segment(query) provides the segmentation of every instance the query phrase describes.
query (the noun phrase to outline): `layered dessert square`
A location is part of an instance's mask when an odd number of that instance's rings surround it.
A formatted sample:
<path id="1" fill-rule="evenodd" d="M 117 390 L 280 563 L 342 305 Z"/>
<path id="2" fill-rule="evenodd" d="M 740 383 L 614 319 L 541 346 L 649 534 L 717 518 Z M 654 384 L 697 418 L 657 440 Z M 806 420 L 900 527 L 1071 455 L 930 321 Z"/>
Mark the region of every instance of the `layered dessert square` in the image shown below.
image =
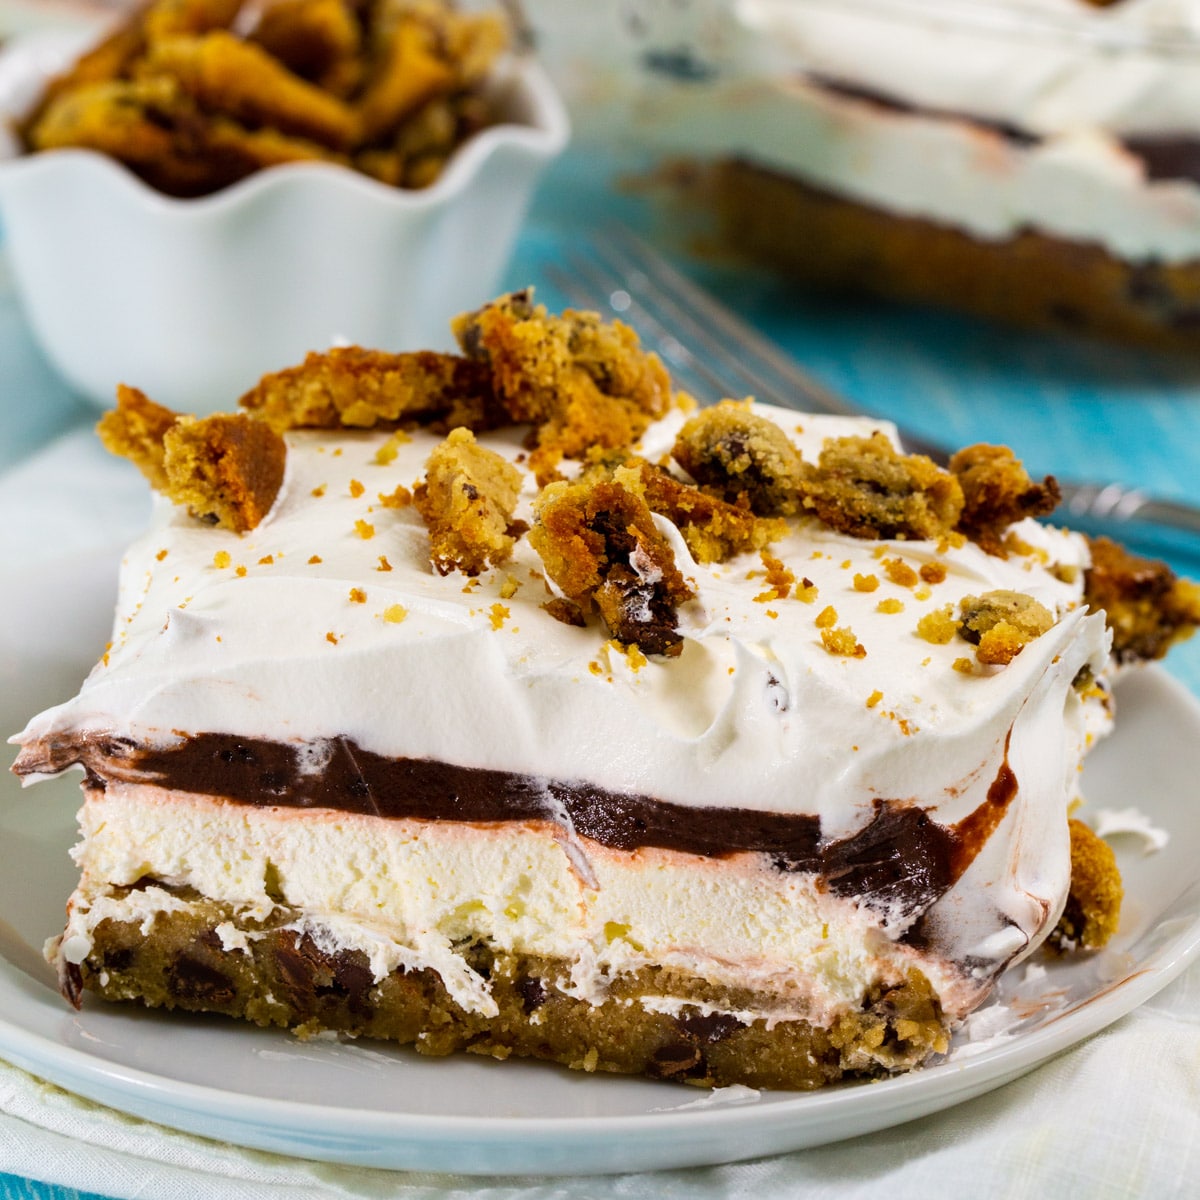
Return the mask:
<path id="1" fill-rule="evenodd" d="M 152 525 L 126 554 L 112 641 L 77 696 L 29 722 L 14 769 L 27 780 L 83 768 L 79 877 L 63 933 L 48 945 L 65 994 L 224 1014 L 309 1035 L 324 1030 L 412 1043 L 421 1052 L 533 1056 L 589 1071 L 637 1072 L 700 1084 L 800 1088 L 907 1069 L 946 1049 L 952 1027 L 984 999 L 1001 972 L 1048 941 L 1062 953 L 1100 947 L 1118 923 L 1121 886 L 1111 851 L 1072 815 L 1084 752 L 1110 726 L 1113 653 L 1126 661 L 1159 655 L 1200 618 L 1198 592 L 1160 567 L 1038 521 L 1056 502 L 1054 480 L 1034 481 L 1004 448 L 968 447 L 945 468 L 902 451 L 888 423 L 803 415 L 739 400 L 697 410 L 628 329 L 581 312 L 552 316 L 521 292 L 458 319 L 458 355 L 336 349 L 262 380 L 234 413 L 199 420 L 171 413 L 130 387 L 99 426 L 106 445 L 136 462 L 159 493 Z"/>

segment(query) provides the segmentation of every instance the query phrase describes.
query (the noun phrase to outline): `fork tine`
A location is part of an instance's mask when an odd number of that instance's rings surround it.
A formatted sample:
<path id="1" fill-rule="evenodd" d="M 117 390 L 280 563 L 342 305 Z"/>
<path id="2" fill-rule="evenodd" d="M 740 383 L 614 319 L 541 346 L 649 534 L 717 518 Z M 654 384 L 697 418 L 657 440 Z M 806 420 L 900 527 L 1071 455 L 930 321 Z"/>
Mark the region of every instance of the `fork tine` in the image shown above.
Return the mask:
<path id="1" fill-rule="evenodd" d="M 715 339 L 708 329 L 719 331 L 737 348 L 736 359 L 747 377 L 757 383 L 757 391 L 762 399 L 775 401 L 790 407 L 806 406 L 817 411 L 845 416 L 861 416 L 861 411 L 824 387 L 800 368 L 764 336 L 683 274 L 640 237 L 623 226 L 612 226 L 603 231 L 611 247 L 620 247 L 627 269 L 639 269 L 669 301 L 673 316 L 687 326 L 690 336 L 697 336 L 710 353 L 730 357 L 730 350 Z M 772 375 L 783 384 L 769 382 Z"/>
<path id="2" fill-rule="evenodd" d="M 671 312 L 702 342 L 706 355 L 737 360 L 744 374 L 759 384 L 751 390 L 760 398 L 790 407 L 840 416 L 863 417 L 865 411 L 820 384 L 763 335 L 676 268 L 639 236 L 621 225 L 612 225 L 603 230 L 607 244 L 618 245 L 629 270 L 636 270 L 647 282 L 647 290 L 670 298 Z M 949 456 L 942 446 L 905 429 L 902 440 L 910 452 L 921 453 L 944 465 Z M 724 336 L 720 339 L 707 332 L 709 327 Z"/>
<path id="3" fill-rule="evenodd" d="M 595 248 L 595 253 L 606 260 L 611 271 L 628 281 L 629 290 L 661 313 L 660 323 L 678 331 L 677 336 L 695 347 L 695 356 L 704 363 L 719 362 L 726 369 L 720 397 L 740 398 L 749 395 L 765 401 L 788 405 L 789 399 L 778 386 L 744 359 L 741 345 L 735 354 L 705 325 L 697 308 L 661 279 L 654 270 L 656 265 L 630 253 L 624 248 L 606 241 Z"/>
<path id="4" fill-rule="evenodd" d="M 648 343 L 666 362 L 678 386 L 696 395 L 719 399 L 741 391 L 722 370 L 728 356 L 715 357 L 709 362 L 694 355 L 651 310 L 640 280 L 576 250 L 569 254 L 570 273 L 553 266 L 546 268 L 551 281 L 577 306 L 586 308 L 607 307 L 617 316 L 635 327 L 644 342 Z"/>

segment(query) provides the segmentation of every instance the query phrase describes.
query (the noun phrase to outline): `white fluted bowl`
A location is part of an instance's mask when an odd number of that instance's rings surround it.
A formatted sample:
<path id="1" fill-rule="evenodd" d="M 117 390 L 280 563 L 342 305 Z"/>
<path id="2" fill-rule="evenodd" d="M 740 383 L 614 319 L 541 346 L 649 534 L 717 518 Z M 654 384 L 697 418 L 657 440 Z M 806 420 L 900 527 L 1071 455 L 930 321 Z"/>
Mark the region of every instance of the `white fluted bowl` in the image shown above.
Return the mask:
<path id="1" fill-rule="evenodd" d="M 497 73 L 491 86 L 505 120 L 464 142 L 433 186 L 417 191 L 395 189 L 341 166 L 305 163 L 268 168 L 206 198 L 179 200 L 151 189 L 117 162 L 90 150 L 65 150 L 23 156 L 15 139 L 0 130 L 0 219 L 19 294 L 36 338 L 52 363 L 74 388 L 106 408 L 118 382 L 132 383 L 171 408 L 198 413 L 227 409 L 263 374 L 297 362 L 308 352 L 344 340 L 383 350 L 447 346 L 449 318 L 493 296 L 534 187 L 544 166 L 565 147 L 570 133 L 565 109 L 538 66 L 519 59 Z M 16 38 L 0 54 L 0 119 L 22 116 L 47 79 L 80 52 L 79 36 L 57 33 Z"/>

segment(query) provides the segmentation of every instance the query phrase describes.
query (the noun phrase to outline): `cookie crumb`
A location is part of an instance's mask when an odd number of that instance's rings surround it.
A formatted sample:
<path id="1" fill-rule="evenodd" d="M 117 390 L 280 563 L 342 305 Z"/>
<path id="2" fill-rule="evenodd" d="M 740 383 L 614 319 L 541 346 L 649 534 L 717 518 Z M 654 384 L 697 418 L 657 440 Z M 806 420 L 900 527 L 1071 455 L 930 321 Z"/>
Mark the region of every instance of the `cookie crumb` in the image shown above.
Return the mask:
<path id="1" fill-rule="evenodd" d="M 915 632 L 918 637 L 933 644 L 943 645 L 951 642 L 958 630 L 958 625 L 953 615 L 952 605 L 947 604 L 924 615 L 918 620 Z"/>
<path id="2" fill-rule="evenodd" d="M 821 640 L 826 650 L 830 653 L 838 656 L 859 658 L 865 657 L 867 652 L 864 646 L 858 642 L 852 630 L 847 627 L 827 628 L 821 628 Z"/>

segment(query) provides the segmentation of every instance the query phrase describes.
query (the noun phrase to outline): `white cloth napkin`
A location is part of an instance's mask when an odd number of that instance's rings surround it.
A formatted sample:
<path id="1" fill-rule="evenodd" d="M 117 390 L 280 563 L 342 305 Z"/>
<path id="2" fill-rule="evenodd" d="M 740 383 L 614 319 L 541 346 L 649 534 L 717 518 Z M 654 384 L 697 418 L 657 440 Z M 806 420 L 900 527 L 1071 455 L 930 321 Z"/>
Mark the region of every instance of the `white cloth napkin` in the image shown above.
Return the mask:
<path id="1" fill-rule="evenodd" d="M 1196 1196 L 1200 1176 L 1200 964 L 1149 1002 L 1108 1030 L 1014 1083 L 949 1111 L 848 1142 L 746 1163 L 708 1168 L 605 1177 L 500 1179 L 406 1173 L 322 1164 L 242 1149 L 175 1132 L 80 1099 L 0 1063 L 0 1171 L 136 1200 L 289 1200 L 312 1197 L 395 1197 L 404 1200 L 552 1200 L 681 1197 L 696 1200 L 752 1196 L 759 1200 L 804 1196 L 808 1200 L 904 1200 L 940 1196 L 986 1200 L 1003 1197 L 1107 1200 Z"/>

